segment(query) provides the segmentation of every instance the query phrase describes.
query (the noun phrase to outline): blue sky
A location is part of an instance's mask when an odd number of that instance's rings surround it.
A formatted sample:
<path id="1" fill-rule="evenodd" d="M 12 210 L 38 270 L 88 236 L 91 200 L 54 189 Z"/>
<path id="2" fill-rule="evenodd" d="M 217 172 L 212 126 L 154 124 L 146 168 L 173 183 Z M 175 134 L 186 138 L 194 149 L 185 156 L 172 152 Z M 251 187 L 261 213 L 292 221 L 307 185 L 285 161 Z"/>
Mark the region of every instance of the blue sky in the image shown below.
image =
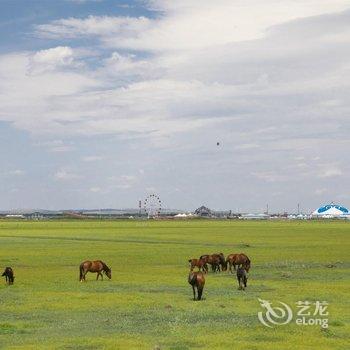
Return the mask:
<path id="1" fill-rule="evenodd" d="M 53 209 L 76 208 L 134 207 L 150 193 L 157 193 L 168 208 L 194 209 L 203 204 L 215 209 L 228 209 L 243 211 L 262 211 L 268 202 L 272 211 L 295 210 L 298 202 L 306 212 L 331 201 L 350 206 L 348 176 L 350 168 L 349 156 L 350 14 L 350 1 L 291 1 L 225 0 L 213 1 L 179 0 L 109 1 L 105 0 L 25 1 L 0 1 L 0 108 L 1 186 L 0 209 L 41 208 Z"/>

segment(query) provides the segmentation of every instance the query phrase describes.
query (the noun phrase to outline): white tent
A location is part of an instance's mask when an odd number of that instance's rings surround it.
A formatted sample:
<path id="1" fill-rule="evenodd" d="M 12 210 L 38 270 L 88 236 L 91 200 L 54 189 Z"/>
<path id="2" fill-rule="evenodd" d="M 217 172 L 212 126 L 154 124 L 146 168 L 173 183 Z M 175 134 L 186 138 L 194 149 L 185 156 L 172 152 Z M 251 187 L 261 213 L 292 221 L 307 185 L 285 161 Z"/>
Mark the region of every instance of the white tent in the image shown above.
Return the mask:
<path id="1" fill-rule="evenodd" d="M 331 204 L 326 205 L 319 208 L 312 213 L 313 216 L 326 218 L 343 217 L 350 216 L 350 213 L 348 209 L 342 206 L 331 203 Z"/>

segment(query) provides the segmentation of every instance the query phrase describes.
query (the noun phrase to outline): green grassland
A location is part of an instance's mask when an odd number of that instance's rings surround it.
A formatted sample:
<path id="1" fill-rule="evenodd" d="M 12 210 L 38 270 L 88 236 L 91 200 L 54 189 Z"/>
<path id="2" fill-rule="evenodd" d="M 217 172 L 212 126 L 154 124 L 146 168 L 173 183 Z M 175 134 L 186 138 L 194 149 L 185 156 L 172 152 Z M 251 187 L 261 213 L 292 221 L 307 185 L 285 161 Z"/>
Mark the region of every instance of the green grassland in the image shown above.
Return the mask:
<path id="1" fill-rule="evenodd" d="M 191 221 L 131 221 L 0 222 L 0 267 L 13 266 L 16 277 L 14 286 L 6 286 L 3 279 L 0 284 L 0 348 L 9 349 L 223 349 L 254 349 L 258 350 L 285 349 L 348 349 L 350 263 L 349 258 L 350 224 L 346 222 L 257 222 L 197 220 Z M 187 282 L 188 258 L 215 252 L 231 253 L 244 252 L 253 260 L 246 291 L 238 291 L 235 277 L 225 272 L 207 275 L 203 301 L 192 302 L 192 291 Z M 318 326 L 299 326 L 294 323 L 268 328 L 261 325 L 256 315 L 261 309 L 258 298 L 288 303 L 293 307 L 298 300 L 329 301 L 329 328 L 325 330 Z M 88 274 L 86 283 L 78 282 L 78 265 L 85 259 L 101 259 L 112 267 L 112 280 L 95 281 L 95 275 Z"/>

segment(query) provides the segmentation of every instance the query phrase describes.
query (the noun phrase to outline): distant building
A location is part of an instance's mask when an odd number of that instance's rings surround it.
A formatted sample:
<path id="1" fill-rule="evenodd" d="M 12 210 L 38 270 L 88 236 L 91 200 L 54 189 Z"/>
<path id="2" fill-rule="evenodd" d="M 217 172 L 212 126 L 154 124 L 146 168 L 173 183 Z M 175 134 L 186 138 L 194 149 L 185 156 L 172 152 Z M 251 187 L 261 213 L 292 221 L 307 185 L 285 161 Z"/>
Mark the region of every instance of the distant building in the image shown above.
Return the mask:
<path id="1" fill-rule="evenodd" d="M 8 214 L 4 216 L 7 218 L 17 219 L 21 219 L 25 218 L 24 215 L 20 214 Z"/>
<path id="2" fill-rule="evenodd" d="M 195 210 L 194 214 L 198 216 L 204 217 L 208 217 L 212 216 L 212 213 L 210 209 L 204 206 L 203 206 L 199 207 L 199 208 Z"/>
<path id="3" fill-rule="evenodd" d="M 240 219 L 247 220 L 266 220 L 270 218 L 270 216 L 264 213 L 256 214 L 251 213 L 247 214 L 242 214 L 240 218 Z"/>

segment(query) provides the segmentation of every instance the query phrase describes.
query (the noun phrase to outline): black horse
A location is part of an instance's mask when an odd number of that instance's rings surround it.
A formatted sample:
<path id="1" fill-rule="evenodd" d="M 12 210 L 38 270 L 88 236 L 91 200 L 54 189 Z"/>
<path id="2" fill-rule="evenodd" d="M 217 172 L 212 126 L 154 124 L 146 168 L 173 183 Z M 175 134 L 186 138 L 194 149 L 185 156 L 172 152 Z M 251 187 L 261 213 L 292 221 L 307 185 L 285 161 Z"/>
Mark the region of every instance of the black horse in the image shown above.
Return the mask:
<path id="1" fill-rule="evenodd" d="M 243 289 L 244 290 L 247 286 L 247 273 L 244 267 L 238 267 L 237 272 L 237 278 L 239 286 L 238 288 L 239 290 Z"/>
<path id="2" fill-rule="evenodd" d="M 7 283 L 10 285 L 14 283 L 14 275 L 13 271 L 11 267 L 6 267 L 2 275 L 3 276 L 5 276 L 6 282 Z"/>

